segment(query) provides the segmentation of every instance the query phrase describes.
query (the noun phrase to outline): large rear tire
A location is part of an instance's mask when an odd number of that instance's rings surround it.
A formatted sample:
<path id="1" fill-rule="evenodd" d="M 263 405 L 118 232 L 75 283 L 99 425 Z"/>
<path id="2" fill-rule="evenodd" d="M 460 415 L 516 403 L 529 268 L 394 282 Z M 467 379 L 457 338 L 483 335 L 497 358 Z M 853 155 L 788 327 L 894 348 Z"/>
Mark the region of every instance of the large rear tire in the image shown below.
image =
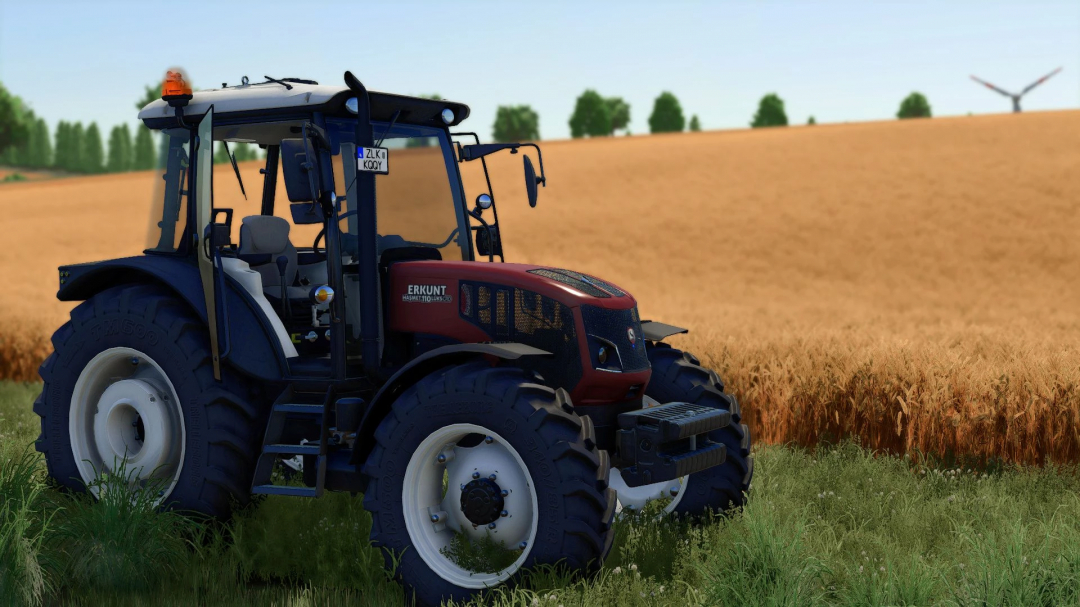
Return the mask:
<path id="1" fill-rule="evenodd" d="M 609 463 L 607 453 L 596 448 L 591 420 L 576 415 L 565 392 L 534 383 L 520 368 L 494 367 L 478 361 L 437 371 L 402 393 L 375 433 L 375 445 L 362 470 L 368 485 L 363 504 L 372 514 L 372 544 L 385 548 L 388 567 L 397 564 L 397 574 L 420 605 L 436 605 L 445 599 L 466 600 L 487 588 L 511 581 L 521 569 L 543 563 L 560 563 L 574 570 L 599 565 L 612 546 L 615 497 L 608 485 Z M 461 541 L 471 546 L 494 540 L 499 562 L 478 567 L 460 559 Z"/>
<path id="2" fill-rule="evenodd" d="M 741 423 L 740 408 L 734 396 L 724 393 L 724 384 L 715 372 L 700 365 L 699 359 L 692 354 L 675 349 L 665 343 L 661 342 L 647 347 L 647 354 L 652 366 L 652 376 L 646 388 L 646 395 L 661 403 L 686 402 L 731 410 L 731 422 L 727 427 L 711 432 L 709 439 L 727 445 L 726 461 L 721 465 L 690 475 L 681 488 L 681 493 L 672 511 L 678 513 L 700 515 L 710 511 L 719 512 L 742 506 L 745 502 L 753 474 L 753 459 L 751 455 L 751 437 L 748 427 Z"/>
<path id="3" fill-rule="evenodd" d="M 112 470 L 120 463 L 142 483 L 152 478 L 160 489 L 160 503 L 167 507 L 197 512 L 221 519 L 229 517 L 234 503 L 246 503 L 267 414 L 257 406 L 247 382 L 223 366 L 221 383 L 214 380 L 207 328 L 186 305 L 157 285 L 128 285 L 108 289 L 75 307 L 70 318 L 52 337 L 54 351 L 38 370 L 45 384 L 33 410 L 41 419 L 41 431 L 36 447 L 44 454 L 50 476 L 63 487 L 83 492 L 99 472 Z"/>

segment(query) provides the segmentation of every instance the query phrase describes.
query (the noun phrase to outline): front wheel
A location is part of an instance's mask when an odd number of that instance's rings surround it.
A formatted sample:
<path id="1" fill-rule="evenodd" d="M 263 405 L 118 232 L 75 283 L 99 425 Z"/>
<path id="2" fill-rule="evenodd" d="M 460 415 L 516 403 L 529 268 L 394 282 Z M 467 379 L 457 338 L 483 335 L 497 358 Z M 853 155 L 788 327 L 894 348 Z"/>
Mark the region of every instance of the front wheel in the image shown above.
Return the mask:
<path id="1" fill-rule="evenodd" d="M 519 369 L 476 362 L 440 370 L 403 392 L 375 433 L 376 444 L 362 471 L 368 483 L 363 504 L 373 514 L 372 542 L 387 549 L 387 565 L 397 564 L 397 574 L 422 605 L 435 605 L 446 599 L 465 600 L 485 589 L 507 582 L 521 569 L 543 563 L 561 563 L 575 570 L 598 565 L 609 551 L 613 539 L 614 492 L 607 487 L 609 467 L 607 453 L 596 448 L 590 419 L 576 415 L 565 394 L 533 382 Z"/>
<path id="2" fill-rule="evenodd" d="M 742 423 L 739 405 L 733 396 L 724 393 L 724 385 L 716 373 L 702 366 L 697 358 L 691 354 L 675 349 L 664 343 L 655 343 L 646 349 L 652 368 L 652 376 L 646 388 L 646 398 L 654 403 L 685 402 L 726 409 L 732 413 L 730 425 L 711 432 L 708 439 L 726 445 L 726 461 L 722 464 L 675 480 L 634 488 L 626 487 L 616 475 L 612 474 L 612 484 L 618 491 L 621 508 L 639 509 L 652 500 L 668 500 L 662 513 L 701 515 L 710 512 L 721 512 L 744 505 L 753 474 L 753 459 L 751 455 L 751 439 L 748 427 Z"/>

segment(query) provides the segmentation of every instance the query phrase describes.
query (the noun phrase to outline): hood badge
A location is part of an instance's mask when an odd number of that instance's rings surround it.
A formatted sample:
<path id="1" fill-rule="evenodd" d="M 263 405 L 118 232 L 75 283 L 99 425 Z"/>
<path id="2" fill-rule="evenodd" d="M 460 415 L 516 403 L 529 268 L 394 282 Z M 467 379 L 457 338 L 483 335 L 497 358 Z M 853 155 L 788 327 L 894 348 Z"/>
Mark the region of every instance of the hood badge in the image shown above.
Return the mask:
<path id="1" fill-rule="evenodd" d="M 634 346 L 636 345 L 636 335 L 633 327 L 627 327 L 627 336 L 631 345 Z"/>

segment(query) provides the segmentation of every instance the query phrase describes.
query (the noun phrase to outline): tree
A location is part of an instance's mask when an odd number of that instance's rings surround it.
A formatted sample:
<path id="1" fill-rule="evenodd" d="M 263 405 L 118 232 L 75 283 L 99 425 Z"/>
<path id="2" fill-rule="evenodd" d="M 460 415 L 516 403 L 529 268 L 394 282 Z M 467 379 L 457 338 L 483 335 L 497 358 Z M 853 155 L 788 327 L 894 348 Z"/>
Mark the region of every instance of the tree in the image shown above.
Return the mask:
<path id="1" fill-rule="evenodd" d="M 59 121 L 57 125 L 55 139 L 55 147 L 53 157 L 53 167 L 60 169 L 65 169 L 68 163 L 69 142 L 70 136 L 70 127 L 68 123 L 64 121 Z"/>
<path id="2" fill-rule="evenodd" d="M 538 122 L 539 122 L 538 114 L 528 105 L 520 105 L 516 106 L 499 106 L 494 123 L 492 136 L 495 142 L 519 142 L 539 140 Z"/>
<path id="3" fill-rule="evenodd" d="M 811 115 L 807 121 L 807 125 L 816 125 L 816 121 L 814 116 Z"/>
<path id="4" fill-rule="evenodd" d="M 594 137 L 610 135 L 613 131 L 610 109 L 607 103 L 595 90 L 588 89 L 577 99 L 574 111 L 569 121 L 572 137 L 579 138 L 586 136 Z"/>
<path id="5" fill-rule="evenodd" d="M 139 110 L 143 109 L 148 104 L 161 98 L 164 81 L 160 81 L 156 86 L 145 86 L 144 96 L 136 102 L 135 107 Z"/>
<path id="6" fill-rule="evenodd" d="M 84 173 L 102 173 L 104 169 L 104 151 L 103 142 L 96 122 L 92 122 L 87 129 L 83 141 L 82 155 L 81 159 Z"/>
<path id="7" fill-rule="evenodd" d="M 38 147 L 38 154 L 35 160 L 35 166 L 39 168 L 46 168 L 50 166 L 52 162 L 53 150 L 50 133 L 47 125 L 43 118 L 39 118 L 35 123 L 34 128 L 39 142 Z"/>
<path id="8" fill-rule="evenodd" d="M 628 128 L 630 120 L 630 106 L 620 97 L 605 98 L 605 102 L 608 107 L 611 123 L 611 135 L 614 131 Z"/>
<path id="9" fill-rule="evenodd" d="M 769 93 L 762 98 L 757 111 L 750 126 L 753 128 L 762 128 L 788 125 L 788 119 L 785 112 L 783 100 L 774 93 Z"/>
<path id="10" fill-rule="evenodd" d="M 901 103 L 897 116 L 898 119 L 919 118 L 928 118 L 932 117 L 931 108 L 925 96 L 918 92 L 912 92 Z"/>
<path id="11" fill-rule="evenodd" d="M 655 100 L 653 111 L 649 118 L 650 131 L 653 133 L 682 132 L 686 122 L 679 102 L 673 94 L 665 91 Z"/>
<path id="12" fill-rule="evenodd" d="M 132 166 L 133 170 L 147 170 L 155 168 L 156 160 L 154 146 L 150 130 L 143 125 L 136 128 L 136 133 L 133 153 Z"/>
<path id="13" fill-rule="evenodd" d="M 694 132 L 701 132 L 701 127 L 700 122 L 698 117 L 696 114 L 691 117 L 689 124 L 689 131 Z"/>
<path id="14" fill-rule="evenodd" d="M 220 142 L 217 146 L 213 159 L 214 164 L 226 164 L 231 162 L 229 155 L 225 148 L 224 142 Z"/>
<path id="15" fill-rule="evenodd" d="M 83 172 L 84 168 L 83 156 L 84 150 L 83 144 L 84 134 L 84 130 L 81 123 L 76 123 L 70 128 L 68 144 L 69 148 L 68 154 L 68 166 L 64 167 L 67 170 L 74 172 Z"/>
<path id="16" fill-rule="evenodd" d="M 132 147 L 129 129 L 126 124 L 116 126 L 111 130 L 108 148 L 108 158 L 106 169 L 109 172 L 123 172 L 131 169 L 132 161 Z"/>
<path id="17" fill-rule="evenodd" d="M 12 95 L 0 83 L 0 154 L 10 147 L 24 144 L 30 136 L 24 119 L 23 104 L 19 98 Z"/>

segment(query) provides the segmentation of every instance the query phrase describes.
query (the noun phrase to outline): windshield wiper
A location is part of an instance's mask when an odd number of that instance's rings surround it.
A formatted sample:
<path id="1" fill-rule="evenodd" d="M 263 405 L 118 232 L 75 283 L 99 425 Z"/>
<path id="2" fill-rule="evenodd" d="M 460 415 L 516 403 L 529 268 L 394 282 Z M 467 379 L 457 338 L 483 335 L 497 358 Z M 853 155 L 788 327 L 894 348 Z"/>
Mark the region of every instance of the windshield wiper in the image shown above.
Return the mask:
<path id="1" fill-rule="evenodd" d="M 223 140 L 222 141 L 224 148 L 230 160 L 233 169 L 238 181 L 240 188 L 245 200 L 247 200 L 246 193 L 238 167 L 237 163 L 234 156 L 229 150 L 227 141 Z"/>
<path id="2" fill-rule="evenodd" d="M 264 75 L 264 78 L 266 78 L 266 81 L 280 84 L 286 87 L 287 90 L 292 90 L 292 85 L 282 80 L 277 79 Z"/>
<path id="3" fill-rule="evenodd" d="M 393 128 L 401 113 L 401 109 L 396 110 L 392 117 L 391 121 L 381 137 L 376 144 L 375 147 L 381 147 L 382 143 L 389 132 Z"/>

